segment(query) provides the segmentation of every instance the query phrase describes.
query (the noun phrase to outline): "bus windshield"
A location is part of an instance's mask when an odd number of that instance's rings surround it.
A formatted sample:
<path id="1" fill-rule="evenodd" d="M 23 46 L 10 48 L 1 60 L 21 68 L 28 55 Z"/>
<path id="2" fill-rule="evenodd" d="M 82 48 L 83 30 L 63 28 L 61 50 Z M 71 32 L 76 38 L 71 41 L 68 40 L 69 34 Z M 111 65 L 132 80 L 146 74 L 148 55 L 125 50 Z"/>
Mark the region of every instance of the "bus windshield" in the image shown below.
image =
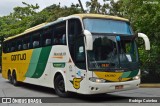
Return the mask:
<path id="1" fill-rule="evenodd" d="M 135 41 L 133 41 L 130 37 L 129 39 L 123 36 L 119 37 L 120 41 L 118 41 L 116 40 L 116 36 L 102 35 L 93 35 L 93 50 L 88 51 L 88 65 L 90 70 L 96 70 L 100 69 L 105 70 L 113 70 L 122 68 L 124 69 L 128 69 L 129 71 L 133 70 L 138 69 L 138 56 L 137 47 Z"/>
<path id="2" fill-rule="evenodd" d="M 83 20 L 85 29 L 90 31 L 92 33 L 109 33 L 122 34 L 129 35 L 133 35 L 133 33 L 130 26 L 128 22 L 122 21 L 113 20 L 105 19 L 98 19 L 90 18 L 86 18 L 84 19 Z"/>

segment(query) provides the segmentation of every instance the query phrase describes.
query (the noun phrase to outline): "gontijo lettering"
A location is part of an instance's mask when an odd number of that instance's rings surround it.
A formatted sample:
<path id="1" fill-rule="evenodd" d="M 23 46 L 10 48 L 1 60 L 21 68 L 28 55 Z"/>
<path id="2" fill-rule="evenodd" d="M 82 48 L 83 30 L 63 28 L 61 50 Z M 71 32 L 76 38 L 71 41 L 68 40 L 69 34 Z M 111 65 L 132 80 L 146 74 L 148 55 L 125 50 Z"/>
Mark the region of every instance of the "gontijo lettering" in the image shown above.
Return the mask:
<path id="1" fill-rule="evenodd" d="M 26 53 L 22 53 L 24 54 L 19 54 L 11 55 L 11 61 L 17 61 L 22 60 L 26 60 Z"/>

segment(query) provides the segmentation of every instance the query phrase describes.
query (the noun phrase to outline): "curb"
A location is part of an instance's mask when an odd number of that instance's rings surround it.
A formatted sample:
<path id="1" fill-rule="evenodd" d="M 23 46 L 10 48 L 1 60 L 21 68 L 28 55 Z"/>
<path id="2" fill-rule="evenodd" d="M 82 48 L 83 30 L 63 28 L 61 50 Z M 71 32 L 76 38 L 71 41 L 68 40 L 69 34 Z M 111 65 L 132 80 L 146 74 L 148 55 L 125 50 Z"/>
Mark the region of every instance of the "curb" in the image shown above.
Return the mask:
<path id="1" fill-rule="evenodd" d="M 160 88 L 160 84 L 140 84 L 140 88 Z"/>

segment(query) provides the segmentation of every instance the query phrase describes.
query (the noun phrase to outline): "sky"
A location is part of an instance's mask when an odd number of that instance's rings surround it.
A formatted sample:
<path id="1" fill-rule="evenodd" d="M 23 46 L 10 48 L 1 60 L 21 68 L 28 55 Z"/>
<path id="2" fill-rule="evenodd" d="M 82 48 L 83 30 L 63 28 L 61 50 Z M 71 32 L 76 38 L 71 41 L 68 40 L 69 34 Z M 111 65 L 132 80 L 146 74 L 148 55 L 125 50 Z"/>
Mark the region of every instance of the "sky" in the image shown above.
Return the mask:
<path id="1" fill-rule="evenodd" d="M 59 4 L 60 1 L 61 5 L 61 6 L 65 6 L 63 5 L 70 6 L 73 2 L 74 4 L 79 3 L 78 0 L 0 0 L 0 16 L 2 16 L 9 15 L 11 11 L 12 12 L 13 12 L 13 8 L 17 6 L 23 6 L 22 2 L 26 2 L 26 3 L 35 5 L 36 3 L 40 6 L 40 10 L 42 10 L 44 8 L 49 6 L 53 4 Z M 89 0 L 81 0 L 84 7 L 85 7 L 85 2 L 87 1 L 91 1 Z M 99 0 L 100 2 L 103 0 Z"/>

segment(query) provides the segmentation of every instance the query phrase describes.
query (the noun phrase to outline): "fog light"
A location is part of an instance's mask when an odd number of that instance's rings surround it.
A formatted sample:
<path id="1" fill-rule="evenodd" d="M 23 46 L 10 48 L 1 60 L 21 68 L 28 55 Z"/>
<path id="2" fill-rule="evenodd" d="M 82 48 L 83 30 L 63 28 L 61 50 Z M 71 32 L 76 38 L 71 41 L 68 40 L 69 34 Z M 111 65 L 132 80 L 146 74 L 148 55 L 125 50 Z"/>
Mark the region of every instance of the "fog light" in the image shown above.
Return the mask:
<path id="1" fill-rule="evenodd" d="M 101 83 L 101 79 L 96 79 L 97 84 L 98 83 Z"/>
<path id="2" fill-rule="evenodd" d="M 94 77 L 89 78 L 90 81 L 98 83 L 105 83 L 106 81 L 106 80 Z"/>
<path id="3" fill-rule="evenodd" d="M 137 80 L 141 78 L 140 77 L 138 74 L 137 76 L 133 77 L 133 80 Z"/>

